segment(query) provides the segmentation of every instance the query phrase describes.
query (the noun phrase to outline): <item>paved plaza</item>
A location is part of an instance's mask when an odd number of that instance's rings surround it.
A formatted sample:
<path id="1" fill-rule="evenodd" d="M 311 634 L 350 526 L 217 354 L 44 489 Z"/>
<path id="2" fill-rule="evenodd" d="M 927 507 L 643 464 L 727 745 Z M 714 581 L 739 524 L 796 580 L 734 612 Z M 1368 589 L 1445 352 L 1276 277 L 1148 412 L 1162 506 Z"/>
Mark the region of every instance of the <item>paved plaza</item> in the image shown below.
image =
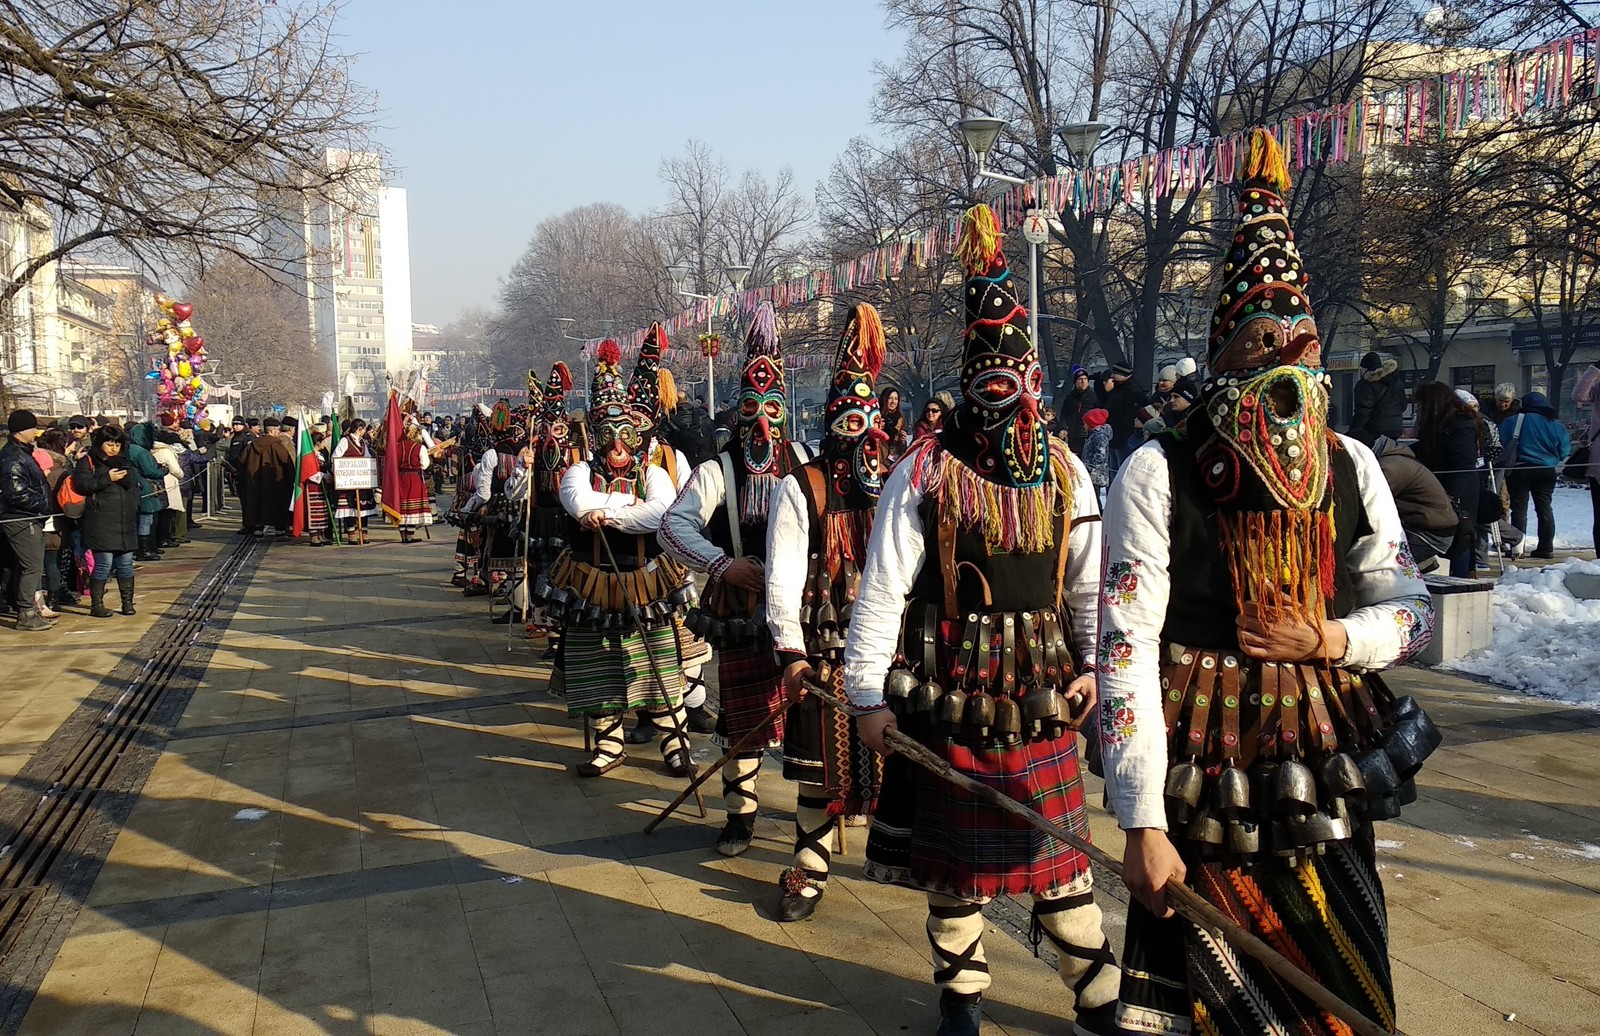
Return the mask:
<path id="1" fill-rule="evenodd" d="M 645 837 L 643 824 L 679 790 L 649 746 L 604 780 L 578 781 L 569 769 L 584 756 L 582 730 L 549 693 L 541 648 L 488 623 L 488 606 L 449 587 L 453 530 L 441 527 L 428 542 L 317 550 L 203 537 L 172 561 L 142 566 L 136 619 L 70 620 L 29 639 L 1 629 L 0 816 L 9 834 L 56 795 L 69 743 L 126 710 L 132 688 L 154 687 L 144 716 L 42 871 L 27 914 L 16 913 L 5 960 L 6 1026 L 32 1036 L 142 1034 L 597 1034 L 861 1036 L 932 1032 L 937 1017 L 919 894 L 860 879 L 864 829 L 850 829 L 823 907 L 812 921 L 783 926 L 773 920 L 778 872 L 785 866 L 795 796 L 769 759 L 755 847 L 731 861 L 710 850 L 721 819 L 715 794 L 705 821 L 690 809 Z M 1379 825 L 1402 1028 L 1413 1036 L 1600 1034 L 1600 717 L 1422 669 L 1395 674 L 1396 688 L 1418 695 L 1447 734 L 1403 823 Z M 1015 905 L 992 907 L 987 1034 L 1065 1034 L 1067 994 L 1022 938 Z M 1116 945 L 1126 894 L 1109 875 L 1099 875 Z M 1095 809 L 1096 840 L 1120 856 L 1116 826 Z M 155 645 L 174 660 L 156 682 L 142 656 Z M 697 758 L 716 758 L 706 738 L 696 738 Z"/>

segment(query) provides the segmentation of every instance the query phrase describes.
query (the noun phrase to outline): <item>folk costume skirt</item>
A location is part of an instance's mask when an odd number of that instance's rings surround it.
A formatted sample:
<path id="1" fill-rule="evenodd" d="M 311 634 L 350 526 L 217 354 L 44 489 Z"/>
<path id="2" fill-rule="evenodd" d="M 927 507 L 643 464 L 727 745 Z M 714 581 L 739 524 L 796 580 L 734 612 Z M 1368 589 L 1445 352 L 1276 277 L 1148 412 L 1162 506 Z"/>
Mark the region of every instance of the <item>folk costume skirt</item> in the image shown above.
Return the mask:
<path id="1" fill-rule="evenodd" d="M 885 760 L 882 790 L 868 842 L 864 874 L 875 880 L 912 886 L 966 900 L 983 900 L 1002 895 L 1045 895 L 1082 891 L 1090 867 L 1086 856 L 895 754 Z M 928 746 L 957 770 L 1028 806 L 1046 818 L 1085 839 L 1090 838 L 1075 734 L 1069 733 L 1053 741 L 1043 740 L 1005 748 L 972 749 L 944 740 Z"/>
<path id="2" fill-rule="evenodd" d="M 639 629 L 596 630 L 586 625 L 569 624 L 562 635 L 562 652 L 564 657 L 565 689 L 569 717 L 642 709 L 662 712 L 680 706 L 686 689 L 675 623 L 650 626 L 648 647 Z"/>
<path id="3" fill-rule="evenodd" d="M 823 707 L 818 699 L 808 695 L 793 708 L 786 719 L 783 753 L 783 773 L 786 780 L 823 787 L 829 799 L 828 814 L 836 816 L 871 815 L 878 807 L 878 799 L 884 784 L 883 760 L 860 741 L 855 722 L 842 710 Z M 837 697 L 843 698 L 843 666 L 834 669 L 832 690 Z"/>
<path id="4" fill-rule="evenodd" d="M 1181 840 L 1177 844 L 1188 868 L 1188 885 L 1247 931 L 1256 935 L 1366 1016 L 1392 1031 L 1396 1021 L 1384 895 L 1376 868 L 1372 825 L 1364 823 L 1354 838 L 1329 844 L 1326 853 L 1292 867 L 1274 858 L 1237 868 L 1201 862 Z M 1253 959 L 1180 918 L 1158 919 L 1135 900 L 1129 907 L 1119 1021 L 1135 1032 L 1164 1036 L 1221 1033 L 1285 1032 L 1303 1036 L 1344 1036 L 1350 1029 L 1320 1010 Z"/>
<path id="5" fill-rule="evenodd" d="M 761 724 L 769 716 L 783 707 L 785 695 L 782 685 L 782 671 L 769 647 L 722 648 L 718 653 L 717 669 L 720 705 L 717 730 L 713 740 L 720 748 L 727 749 Z M 784 737 L 785 717 L 771 727 L 765 744 L 769 746 L 781 743 Z M 763 745 L 757 744 L 751 748 L 758 751 Z"/>
<path id="6" fill-rule="evenodd" d="M 432 525 L 432 497 L 420 470 L 403 469 L 399 472 L 398 489 L 398 500 L 393 503 L 393 509 L 400 515 L 398 524 L 403 527 L 418 527 Z"/>

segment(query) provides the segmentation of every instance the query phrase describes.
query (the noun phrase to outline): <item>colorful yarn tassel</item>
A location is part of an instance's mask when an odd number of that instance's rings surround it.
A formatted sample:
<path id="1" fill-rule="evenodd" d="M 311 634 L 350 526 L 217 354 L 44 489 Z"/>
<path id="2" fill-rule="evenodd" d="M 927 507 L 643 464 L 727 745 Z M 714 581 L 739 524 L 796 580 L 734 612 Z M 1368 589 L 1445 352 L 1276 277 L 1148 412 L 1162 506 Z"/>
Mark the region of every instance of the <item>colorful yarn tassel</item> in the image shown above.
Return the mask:
<path id="1" fill-rule="evenodd" d="M 1263 182 L 1280 195 L 1286 192 L 1292 185 L 1284 153 L 1277 140 L 1265 129 L 1256 129 L 1252 133 L 1240 174 L 1241 180 L 1245 182 Z"/>
<path id="2" fill-rule="evenodd" d="M 969 208 L 963 216 L 960 235 L 957 245 L 957 253 L 969 274 L 979 274 L 988 269 L 999 255 L 1003 238 L 999 224 L 993 211 L 988 205 L 980 203 Z"/>

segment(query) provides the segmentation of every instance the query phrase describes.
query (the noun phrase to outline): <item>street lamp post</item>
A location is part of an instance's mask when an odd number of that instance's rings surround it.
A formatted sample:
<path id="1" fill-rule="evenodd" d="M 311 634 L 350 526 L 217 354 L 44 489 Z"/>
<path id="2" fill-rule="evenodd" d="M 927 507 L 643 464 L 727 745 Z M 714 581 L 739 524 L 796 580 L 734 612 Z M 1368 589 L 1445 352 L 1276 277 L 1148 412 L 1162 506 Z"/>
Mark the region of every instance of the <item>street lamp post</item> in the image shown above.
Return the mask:
<path id="1" fill-rule="evenodd" d="M 715 295 L 702 294 L 686 290 L 685 283 L 692 269 L 685 263 L 672 263 L 665 267 L 676 291 L 681 297 L 710 301 L 716 299 Z M 723 272 L 728 278 L 736 295 L 741 289 L 751 269 L 748 265 L 734 264 L 723 268 Z M 714 357 L 708 354 L 706 358 L 708 375 L 707 394 L 707 412 L 715 415 Z M 706 332 L 708 336 L 712 331 L 712 307 L 707 305 Z"/>
<path id="2" fill-rule="evenodd" d="M 583 356 L 584 378 L 583 386 L 586 400 L 590 385 L 589 364 L 587 345 L 587 340 L 577 336 L 573 336 L 568 333 L 572 325 L 576 323 L 576 318 L 555 318 L 558 332 L 563 339 L 576 341 L 584 343 L 581 351 Z"/>

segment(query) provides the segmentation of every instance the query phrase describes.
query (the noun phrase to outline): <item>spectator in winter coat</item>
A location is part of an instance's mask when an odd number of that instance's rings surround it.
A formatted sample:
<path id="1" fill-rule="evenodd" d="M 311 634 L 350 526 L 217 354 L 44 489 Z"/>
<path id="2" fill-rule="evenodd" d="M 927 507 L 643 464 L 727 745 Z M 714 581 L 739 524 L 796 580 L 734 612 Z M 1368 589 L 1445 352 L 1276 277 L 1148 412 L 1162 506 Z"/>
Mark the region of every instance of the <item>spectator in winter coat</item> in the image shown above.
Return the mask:
<path id="1" fill-rule="evenodd" d="M 32 411 L 18 409 L 10 413 L 7 424 L 10 437 L 0 449 L 0 528 L 14 558 L 18 573 L 16 630 L 36 631 L 50 628 L 51 623 L 43 613 L 46 609 L 42 591 L 44 564 L 44 524 L 53 509 L 45 476 L 33 455 L 35 439 L 39 431 L 36 415 Z"/>
<path id="2" fill-rule="evenodd" d="M 1112 432 L 1108 423 L 1108 414 L 1103 408 L 1089 410 L 1084 416 L 1084 423 L 1087 430 L 1081 458 L 1090 475 L 1091 482 L 1096 487 L 1097 497 L 1103 497 L 1105 489 L 1110 483 L 1113 472 L 1110 448 L 1112 440 Z"/>
<path id="3" fill-rule="evenodd" d="M 664 425 L 662 434 L 667 444 L 682 452 L 692 468 L 715 456 L 717 451 L 715 429 L 710 416 L 701 402 L 684 402 L 673 410 Z"/>
<path id="4" fill-rule="evenodd" d="M 1506 420 L 1521 412 L 1521 402 L 1517 395 L 1516 385 L 1507 382 L 1496 385 L 1494 396 L 1494 406 L 1492 412 L 1487 416 L 1498 426 L 1503 426 Z"/>
<path id="5" fill-rule="evenodd" d="M 1466 528 L 1475 530 L 1481 484 L 1478 467 L 1479 443 L 1475 414 L 1461 402 L 1450 387 L 1440 382 L 1431 382 L 1417 387 L 1414 398 L 1417 410 L 1417 440 L 1413 448 L 1414 456 L 1437 477 L 1454 504 L 1459 523 L 1464 518 L 1468 523 Z M 1473 535 L 1459 535 L 1445 555 L 1450 559 L 1450 576 L 1471 576 L 1473 564 Z"/>
<path id="6" fill-rule="evenodd" d="M 1196 361 L 1190 357 L 1183 357 L 1174 366 L 1178 377 L 1174 387 L 1175 392 L 1187 390 L 1192 393 L 1191 399 L 1198 399 L 1200 392 L 1198 376 L 1198 367 Z"/>
<path id="7" fill-rule="evenodd" d="M 113 614 L 103 603 L 107 584 L 114 575 L 119 586 L 123 614 L 132 616 L 135 586 L 134 565 L 136 545 L 140 542 L 138 527 L 144 516 L 141 512 L 141 480 L 125 451 L 125 435 L 120 428 L 105 426 L 96 431 L 91 449 L 78 463 L 72 477 L 75 490 L 86 497 L 85 511 L 78 523 L 86 550 L 93 553 L 94 567 L 90 582 L 91 616 L 102 619 Z"/>
<path id="8" fill-rule="evenodd" d="M 1437 567 L 1437 559 L 1450 551 L 1459 527 L 1459 519 L 1449 494 L 1436 476 L 1418 460 L 1412 450 L 1385 436 L 1378 436 L 1373 445 L 1373 451 L 1394 498 L 1404 532 L 1413 557 L 1425 572 Z"/>
<path id="9" fill-rule="evenodd" d="M 1076 454 L 1081 454 L 1087 429 L 1084 424 L 1084 415 L 1095 406 L 1095 396 L 1091 386 L 1089 372 L 1081 366 L 1073 366 L 1072 371 L 1072 388 L 1063 398 L 1058 407 L 1058 415 L 1054 431 L 1066 439 L 1072 452 Z"/>
<path id="10" fill-rule="evenodd" d="M 1403 433 L 1403 416 L 1407 404 L 1405 390 L 1398 376 L 1398 362 L 1375 352 L 1368 352 L 1361 360 L 1361 379 L 1355 387 L 1351 420 L 1347 433 L 1350 437 L 1370 446 L 1379 434 L 1398 440 Z"/>
<path id="11" fill-rule="evenodd" d="M 1135 433 L 1139 412 L 1147 403 L 1144 390 L 1133 378 L 1132 369 L 1125 364 L 1116 364 L 1109 373 L 1111 388 L 1109 394 L 1103 399 L 1103 406 L 1108 412 L 1108 423 L 1111 427 L 1113 468 L 1118 467 L 1126 453 L 1124 446 Z"/>
<path id="12" fill-rule="evenodd" d="M 879 411 L 882 423 L 881 427 L 887 438 L 885 447 L 891 466 L 905 451 L 908 444 L 908 433 L 905 409 L 902 405 L 900 392 L 894 386 L 883 386 L 879 393 Z"/>
<path id="13" fill-rule="evenodd" d="M 1178 376 L 1175 365 L 1170 364 L 1163 367 L 1158 373 L 1155 389 L 1150 398 L 1150 402 L 1160 408 L 1165 408 L 1167 402 L 1175 388 Z"/>
<path id="14" fill-rule="evenodd" d="M 1511 523 L 1525 533 L 1528 503 L 1531 495 L 1537 517 L 1538 541 L 1532 557 L 1553 558 L 1555 527 L 1552 503 L 1558 467 L 1572 452 L 1570 435 L 1543 393 L 1530 391 L 1521 401 L 1521 413 L 1502 423 L 1501 438 L 1508 448 L 1515 444 L 1515 456 L 1506 458 L 1509 468 L 1506 479 L 1511 505 Z"/>
<path id="15" fill-rule="evenodd" d="M 1590 445 L 1589 461 L 1584 471 L 1590 493 L 1593 513 L 1594 542 L 1600 550 L 1600 458 L 1593 448 L 1600 430 L 1600 363 L 1594 363 L 1580 375 L 1573 389 L 1572 398 L 1577 405 L 1590 407 L 1587 441 Z"/>
<path id="16" fill-rule="evenodd" d="M 146 421 L 132 425 L 126 432 L 126 442 L 123 452 L 140 483 L 138 535 L 141 543 L 135 560 L 142 561 L 156 561 L 162 558 L 160 544 L 155 535 L 158 517 L 166 507 L 165 480 L 168 472 L 153 456 L 150 450 L 155 440 L 153 423 Z"/>

